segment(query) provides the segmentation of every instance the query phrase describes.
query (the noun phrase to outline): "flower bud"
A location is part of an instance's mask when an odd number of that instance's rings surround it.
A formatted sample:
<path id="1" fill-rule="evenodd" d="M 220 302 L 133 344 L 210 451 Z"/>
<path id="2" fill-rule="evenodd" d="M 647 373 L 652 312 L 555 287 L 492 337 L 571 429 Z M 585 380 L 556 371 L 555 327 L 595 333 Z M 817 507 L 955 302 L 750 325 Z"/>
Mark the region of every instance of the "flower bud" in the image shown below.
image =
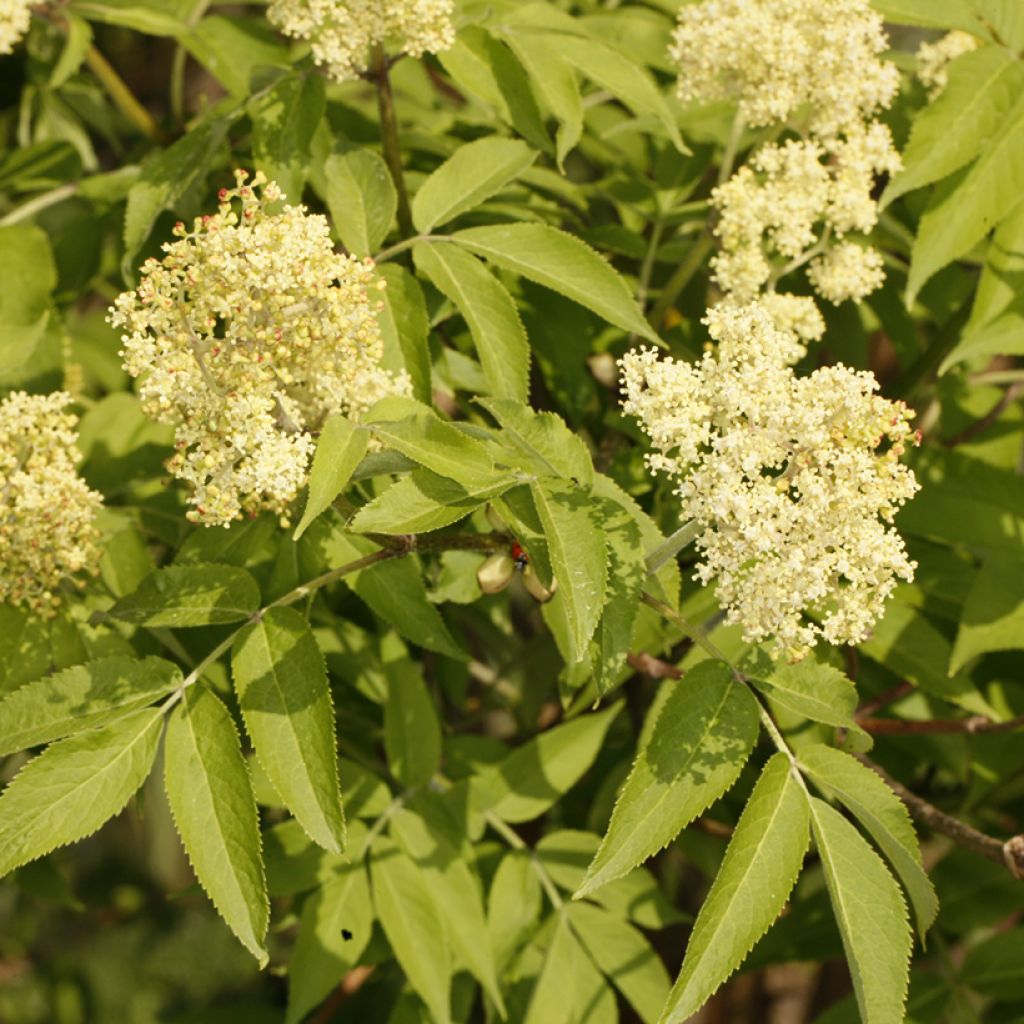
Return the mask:
<path id="1" fill-rule="evenodd" d="M 545 603 L 553 597 L 557 590 L 557 579 L 552 579 L 550 588 L 544 586 L 531 563 L 528 563 L 523 571 L 523 582 L 530 593 L 539 603 Z"/>
<path id="2" fill-rule="evenodd" d="M 481 591 L 485 594 L 495 594 L 506 588 L 515 572 L 515 562 L 507 552 L 499 552 L 491 555 L 486 559 L 477 572 L 477 578 Z"/>

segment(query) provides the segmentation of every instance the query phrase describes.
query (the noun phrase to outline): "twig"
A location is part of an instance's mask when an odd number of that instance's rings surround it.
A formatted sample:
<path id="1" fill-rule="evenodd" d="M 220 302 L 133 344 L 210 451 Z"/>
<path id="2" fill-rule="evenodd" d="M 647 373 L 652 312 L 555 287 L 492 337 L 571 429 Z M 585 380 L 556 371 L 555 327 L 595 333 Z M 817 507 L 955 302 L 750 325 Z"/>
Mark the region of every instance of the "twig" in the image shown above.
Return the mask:
<path id="1" fill-rule="evenodd" d="M 631 653 L 627 657 L 628 664 L 637 672 L 654 679 L 681 679 L 684 673 L 678 667 L 647 653 Z"/>
<path id="2" fill-rule="evenodd" d="M 332 1018 L 335 1012 L 353 995 L 357 992 L 375 971 L 375 965 L 364 965 L 355 967 L 344 976 L 328 1000 L 323 1003 L 315 1015 L 310 1018 L 309 1024 L 327 1024 Z"/>
<path id="3" fill-rule="evenodd" d="M 967 442 L 981 434 L 996 422 L 1003 413 L 1024 391 L 1024 381 L 1018 381 L 1007 388 L 1001 397 L 983 417 L 963 430 L 941 442 L 945 447 L 952 448 Z"/>
<path id="4" fill-rule="evenodd" d="M 932 831 L 945 835 L 959 845 L 1007 868 L 1016 880 L 1024 880 L 1024 835 L 1018 835 L 1004 841 L 992 837 L 947 814 L 917 795 L 891 776 L 881 767 L 863 755 L 855 755 L 864 764 L 878 774 L 904 802 L 914 819 Z"/>
<path id="5" fill-rule="evenodd" d="M 879 710 L 893 703 L 917 689 L 911 682 L 903 681 L 875 697 L 861 704 L 856 711 L 856 716 L 870 716 Z"/>
<path id="6" fill-rule="evenodd" d="M 407 238 L 414 233 L 410 204 L 405 183 L 393 92 L 390 80 L 388 63 L 381 45 L 377 43 L 373 49 L 370 69 L 376 83 L 383 155 L 394 183 L 398 199 L 397 212 L 399 231 L 403 238 Z"/>
<path id="7" fill-rule="evenodd" d="M 984 716 L 976 715 L 961 719 L 944 720 L 940 719 L 918 720 L 906 720 L 891 718 L 864 717 L 857 715 L 856 723 L 867 732 L 875 735 L 888 734 L 946 734 L 961 733 L 972 734 L 1013 732 L 1024 729 L 1024 715 L 1006 722 L 996 722 Z"/>

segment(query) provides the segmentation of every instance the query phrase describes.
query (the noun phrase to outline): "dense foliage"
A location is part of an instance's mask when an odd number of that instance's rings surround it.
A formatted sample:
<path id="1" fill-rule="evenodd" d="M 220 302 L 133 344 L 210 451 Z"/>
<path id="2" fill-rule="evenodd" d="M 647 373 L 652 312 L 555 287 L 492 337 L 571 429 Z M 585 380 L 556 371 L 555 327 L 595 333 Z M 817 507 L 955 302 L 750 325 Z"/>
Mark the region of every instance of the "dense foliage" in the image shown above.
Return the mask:
<path id="1" fill-rule="evenodd" d="M 304 0 L 222 4 L 201 0 L 0 0 L 0 1018 L 8 1024 L 177 1021 L 527 1022 L 1005 1022 L 1024 1018 L 1024 404 L 1024 7 L 1016 0 Z"/>

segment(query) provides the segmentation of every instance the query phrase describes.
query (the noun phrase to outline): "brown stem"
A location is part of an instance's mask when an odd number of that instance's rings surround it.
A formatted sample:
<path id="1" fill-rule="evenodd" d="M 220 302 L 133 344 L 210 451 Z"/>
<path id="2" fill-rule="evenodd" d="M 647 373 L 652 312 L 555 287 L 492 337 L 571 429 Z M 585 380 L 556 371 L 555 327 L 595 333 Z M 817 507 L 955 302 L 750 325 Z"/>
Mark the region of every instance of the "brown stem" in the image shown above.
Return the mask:
<path id="1" fill-rule="evenodd" d="M 863 717 L 859 713 L 855 720 L 861 728 L 872 734 L 921 734 L 962 733 L 971 734 L 1013 732 L 1024 729 L 1024 715 L 1006 722 L 996 722 L 984 716 L 977 715 L 962 719 L 942 720 L 906 720 L 887 718 Z"/>
<path id="2" fill-rule="evenodd" d="M 383 157 L 392 177 L 397 195 L 397 215 L 400 234 L 404 240 L 414 233 L 411 211 L 404 176 L 393 93 L 389 73 L 389 65 L 381 45 L 377 43 L 373 48 L 370 71 L 376 83 Z"/>
<path id="3" fill-rule="evenodd" d="M 678 667 L 646 653 L 631 653 L 627 657 L 628 664 L 637 672 L 654 679 L 663 679 L 667 678 L 676 679 L 682 678 L 683 672 Z"/>
<path id="4" fill-rule="evenodd" d="M 1006 867 L 1016 880 L 1024 880 L 1024 835 L 1018 835 L 1004 841 L 992 837 L 947 814 L 909 790 L 878 765 L 863 755 L 856 755 L 860 761 L 879 775 L 903 801 L 916 821 L 933 831 L 945 835 L 959 845 Z"/>
<path id="5" fill-rule="evenodd" d="M 315 1015 L 310 1018 L 309 1024 L 327 1024 L 332 1018 L 334 1014 L 351 996 L 357 992 L 373 973 L 376 968 L 372 965 L 356 966 L 344 976 L 332 994 L 321 1006 Z"/>
<path id="6" fill-rule="evenodd" d="M 1024 391 L 1024 382 L 1017 382 L 1009 387 L 986 415 L 963 430 L 942 442 L 945 447 L 952 448 L 967 442 L 979 435 L 996 422 L 1002 414 Z"/>
<path id="7" fill-rule="evenodd" d="M 881 709 L 895 702 L 915 690 L 915 686 L 911 682 L 903 681 L 875 697 L 861 704 L 856 713 L 859 716 L 869 716 Z"/>

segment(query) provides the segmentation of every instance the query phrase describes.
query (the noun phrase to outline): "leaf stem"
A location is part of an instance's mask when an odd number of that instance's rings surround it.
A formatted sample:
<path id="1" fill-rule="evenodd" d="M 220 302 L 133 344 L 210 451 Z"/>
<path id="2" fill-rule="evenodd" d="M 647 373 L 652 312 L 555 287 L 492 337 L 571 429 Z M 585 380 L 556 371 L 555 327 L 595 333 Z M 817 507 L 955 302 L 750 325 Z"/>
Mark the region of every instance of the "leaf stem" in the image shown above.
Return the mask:
<path id="1" fill-rule="evenodd" d="M 703 265 L 713 246 L 713 237 L 710 228 L 706 226 L 703 232 L 695 241 L 684 260 L 665 284 L 657 301 L 647 318 L 650 325 L 657 330 L 661 327 L 667 313 L 693 277 Z"/>
<path id="2" fill-rule="evenodd" d="M 95 46 L 90 46 L 85 53 L 85 62 L 101 83 L 117 107 L 132 124 L 144 135 L 151 140 L 158 143 L 165 143 L 170 140 L 167 135 L 137 98 L 115 69 Z"/>
<path id="3" fill-rule="evenodd" d="M 549 900 L 556 911 L 561 909 L 564 903 L 549 873 L 534 851 L 508 825 L 492 812 L 487 812 L 484 817 L 488 825 L 514 849 L 526 852 L 530 859 L 531 865 L 536 874 Z"/>
<path id="4" fill-rule="evenodd" d="M 388 167 L 395 186 L 398 201 L 397 215 L 400 234 L 405 239 L 414 234 L 410 204 L 405 183 L 393 92 L 389 72 L 389 65 L 381 45 L 376 43 L 372 52 L 370 71 L 376 83 L 382 147 L 384 160 Z"/>

